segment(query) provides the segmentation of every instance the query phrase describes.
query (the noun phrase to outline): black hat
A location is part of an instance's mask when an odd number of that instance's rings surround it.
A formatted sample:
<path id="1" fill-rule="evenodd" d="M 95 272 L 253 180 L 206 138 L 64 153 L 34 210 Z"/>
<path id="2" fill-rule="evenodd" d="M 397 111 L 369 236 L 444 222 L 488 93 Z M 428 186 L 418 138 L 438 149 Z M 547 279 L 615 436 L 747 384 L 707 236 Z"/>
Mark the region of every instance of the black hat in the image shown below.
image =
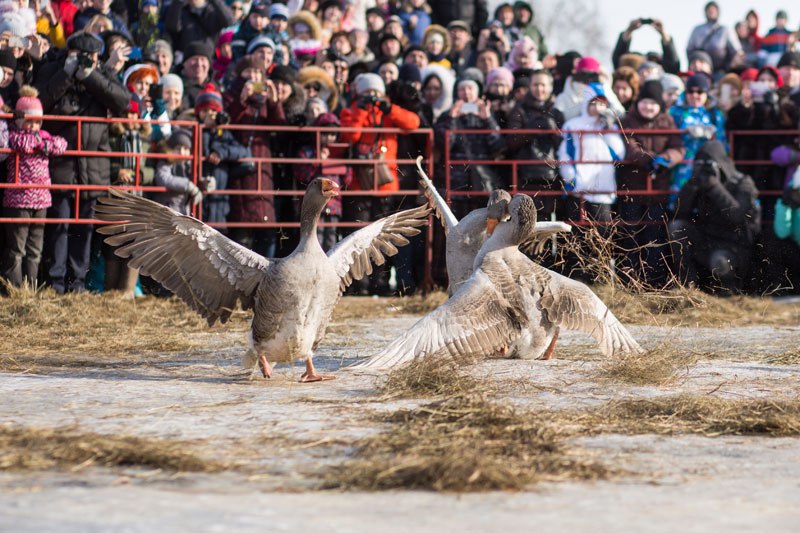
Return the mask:
<path id="1" fill-rule="evenodd" d="M 274 81 L 282 81 L 288 84 L 293 84 L 296 79 L 296 71 L 291 67 L 283 65 L 276 65 L 273 69 L 269 75 L 269 78 Z"/>
<path id="2" fill-rule="evenodd" d="M 91 33 L 80 31 L 72 34 L 67 40 L 67 48 L 70 49 L 86 53 L 99 53 L 103 50 L 104 42 L 97 36 Z"/>
<path id="3" fill-rule="evenodd" d="M 265 17 L 270 17 L 270 6 L 269 2 L 259 2 L 252 5 L 248 14 L 256 14 Z"/>
<path id="4" fill-rule="evenodd" d="M 326 0 L 320 4 L 318 12 L 322 15 L 325 11 L 325 10 L 331 7 L 336 7 L 342 10 L 342 3 L 338 0 Z"/>
<path id="5" fill-rule="evenodd" d="M 134 44 L 130 37 L 120 32 L 113 30 L 108 30 L 100 33 L 100 37 L 104 41 L 106 48 L 107 48 L 112 38 L 120 38 L 124 40 L 130 46 L 134 46 Z"/>
<path id="6" fill-rule="evenodd" d="M 777 65 L 778 68 L 785 66 L 800 68 L 800 53 L 796 52 L 788 51 L 781 56 L 779 61 Z"/>
<path id="7" fill-rule="evenodd" d="M 665 105 L 663 99 L 663 87 L 659 80 L 647 80 L 641 87 L 637 98 L 637 102 L 646 99 L 654 100 L 663 110 Z"/>
<path id="8" fill-rule="evenodd" d="M 190 58 L 196 56 L 201 56 L 205 57 L 211 61 L 213 53 L 213 49 L 208 45 L 202 42 L 193 42 L 188 45 L 184 51 L 184 62 Z"/>
<path id="9" fill-rule="evenodd" d="M 695 160 L 711 160 L 715 161 L 726 178 L 730 179 L 736 174 L 736 170 L 732 161 L 727 155 L 724 145 L 718 139 L 713 139 L 705 142 L 697 151 L 694 157 Z"/>
<path id="10" fill-rule="evenodd" d="M 192 136 L 190 132 L 184 129 L 176 129 L 170 136 L 167 141 L 167 145 L 171 148 L 176 148 L 182 146 L 191 149 L 192 147 Z"/>
<path id="11" fill-rule="evenodd" d="M 373 7 L 366 10 L 365 15 L 367 17 L 370 15 L 376 15 L 382 18 L 385 18 L 385 15 L 381 8 L 377 7 Z"/>
<path id="12" fill-rule="evenodd" d="M 427 53 L 423 47 L 419 45 L 411 45 L 403 51 L 403 58 L 405 59 L 406 56 L 411 52 L 415 51 L 419 51 L 425 53 L 427 56 Z"/>
<path id="13" fill-rule="evenodd" d="M 702 91 L 707 93 L 710 89 L 710 80 L 708 76 L 702 73 L 698 73 L 691 76 L 687 79 L 685 83 L 685 87 L 686 91 L 690 91 L 692 89 L 701 89 Z"/>
<path id="14" fill-rule="evenodd" d="M 417 65 L 408 63 L 405 63 L 399 67 L 399 74 L 398 78 L 407 82 L 417 82 L 421 83 L 422 79 L 420 71 Z"/>
<path id="15" fill-rule="evenodd" d="M 379 46 L 381 46 L 385 41 L 390 40 L 397 40 L 401 45 L 401 49 L 402 47 L 402 43 L 398 37 L 392 33 L 388 32 L 384 32 L 381 36 L 379 42 Z"/>
<path id="16" fill-rule="evenodd" d="M 16 71 L 17 65 L 17 59 L 9 48 L 0 49 L 0 67 L 6 67 Z"/>
<path id="17" fill-rule="evenodd" d="M 529 2 L 523 1 L 518 1 L 514 2 L 513 7 L 515 10 L 519 10 L 523 9 L 528 10 L 532 15 L 533 13 L 533 9 Z"/>

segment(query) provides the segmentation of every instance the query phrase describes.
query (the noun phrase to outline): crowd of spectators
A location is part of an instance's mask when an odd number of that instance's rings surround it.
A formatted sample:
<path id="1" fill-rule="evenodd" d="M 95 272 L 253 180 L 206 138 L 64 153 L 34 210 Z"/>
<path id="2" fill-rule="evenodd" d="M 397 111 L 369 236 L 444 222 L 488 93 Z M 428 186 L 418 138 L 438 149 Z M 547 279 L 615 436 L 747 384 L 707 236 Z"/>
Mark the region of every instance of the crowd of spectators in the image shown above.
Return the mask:
<path id="1" fill-rule="evenodd" d="M 366 222 L 423 200 L 393 193 L 417 188 L 415 167 L 394 161 L 433 157 L 436 183 L 458 193 L 510 188 L 534 194 L 540 218 L 611 224 L 622 220 L 617 267 L 626 278 L 662 287 L 672 278 L 725 291 L 764 291 L 788 285 L 800 271 L 800 179 L 795 175 L 800 157 L 800 51 L 785 11 L 777 13 L 774 27 L 761 36 L 757 12 L 751 10 L 734 29 L 720 25 L 718 3 L 705 4 L 705 22 L 694 29 L 685 50 L 689 63 L 682 66 L 675 43 L 662 21 L 637 17 L 620 34 L 607 72 L 599 59 L 573 51 L 550 52 L 530 1 L 503 2 L 490 14 L 485 0 L 287 0 L 0 0 L 0 95 L 4 111 L 15 113 L 7 125 L 0 120 L 0 146 L 16 151 L 1 168 L 4 182 L 95 186 L 76 192 L 67 188 L 34 188 L 35 196 L 4 188 L 4 217 L 59 219 L 50 224 L 5 224 L 1 274 L 14 285 L 37 278 L 61 293 L 90 290 L 156 291 L 97 239 L 90 224 L 71 224 L 71 218 L 91 219 L 93 204 L 109 185 L 162 187 L 164 191 L 146 195 L 184 214 L 197 212 L 241 244 L 267 256 L 279 256 L 293 249 L 293 231 L 247 227 L 251 224 L 297 221 L 299 199 L 287 194 L 226 194 L 238 190 L 301 190 L 313 177 L 328 176 L 349 191 L 376 189 L 386 195 L 349 195 L 327 206 L 324 222 Z M 421 280 L 424 248 L 420 237 L 393 259 L 394 283 L 388 265 L 351 289 L 358 293 L 412 292 Z M 630 50 L 634 32 L 647 25 L 660 34 L 662 51 L 643 53 Z M 169 121 L 192 121 L 202 125 L 200 180 L 192 178 L 193 128 L 180 128 Z M 454 194 L 452 205 L 458 218 L 485 201 L 486 197 Z M 37 119 L 35 114 L 128 119 L 114 124 Z M 325 249 L 333 246 L 345 231 L 325 226 L 318 235 Z M 306 130 L 278 131 L 274 126 L 342 127 L 318 136 Z M 434 149 L 430 151 L 421 127 L 434 130 Z M 445 151 L 451 159 L 477 161 L 445 167 Z M 126 152 L 124 157 L 97 157 L 97 152 Z M 95 155 L 63 155 L 64 150 L 85 150 Z"/>

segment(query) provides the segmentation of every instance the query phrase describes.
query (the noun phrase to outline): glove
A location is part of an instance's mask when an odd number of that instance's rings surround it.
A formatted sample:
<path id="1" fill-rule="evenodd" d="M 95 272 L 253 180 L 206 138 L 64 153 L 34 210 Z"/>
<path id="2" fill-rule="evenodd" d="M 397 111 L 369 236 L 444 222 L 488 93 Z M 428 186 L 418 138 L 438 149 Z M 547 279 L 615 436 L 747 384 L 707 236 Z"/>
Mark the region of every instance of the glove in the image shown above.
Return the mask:
<path id="1" fill-rule="evenodd" d="M 378 107 L 382 113 L 387 114 L 391 111 L 392 106 L 391 102 L 385 100 L 381 100 L 377 103 Z"/>
<path id="2" fill-rule="evenodd" d="M 73 55 L 68 55 L 63 68 L 64 72 L 70 77 L 74 75 L 77 69 L 78 65 L 78 61 L 77 56 Z"/>
<path id="3" fill-rule="evenodd" d="M 81 68 L 75 71 L 75 78 L 80 81 L 82 81 L 89 77 L 92 72 L 95 69 L 92 67 L 88 68 Z"/>
<path id="4" fill-rule="evenodd" d="M 202 202 L 203 196 L 202 191 L 193 183 L 191 183 L 189 191 L 189 199 L 193 206 L 197 206 Z"/>
<path id="5" fill-rule="evenodd" d="M 208 176 L 201 178 L 201 188 L 207 193 L 214 192 L 217 188 L 217 182 L 214 176 Z"/>
<path id="6" fill-rule="evenodd" d="M 687 132 L 692 138 L 699 139 L 713 139 L 717 129 L 713 126 L 707 125 L 698 125 L 687 126 Z"/>
<path id="7" fill-rule="evenodd" d="M 669 168 L 670 160 L 662 156 L 656 156 L 651 163 L 652 169 L 657 171 L 661 168 Z"/>

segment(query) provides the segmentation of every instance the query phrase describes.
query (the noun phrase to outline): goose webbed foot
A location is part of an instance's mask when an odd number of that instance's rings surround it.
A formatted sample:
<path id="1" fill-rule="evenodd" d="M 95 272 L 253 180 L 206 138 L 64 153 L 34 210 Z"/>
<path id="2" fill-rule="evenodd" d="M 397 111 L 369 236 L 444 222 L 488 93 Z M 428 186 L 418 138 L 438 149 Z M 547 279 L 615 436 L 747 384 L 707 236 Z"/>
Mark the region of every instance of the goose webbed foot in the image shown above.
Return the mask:
<path id="1" fill-rule="evenodd" d="M 552 358 L 558 337 L 559 333 L 559 328 L 556 328 L 554 335 L 547 349 L 543 355 L 537 359 L 541 360 L 549 360 Z"/>
<path id="2" fill-rule="evenodd" d="M 272 374 L 272 369 L 266 357 L 266 354 L 260 351 L 258 353 L 258 365 L 264 378 L 271 378 Z"/>
<path id="3" fill-rule="evenodd" d="M 336 379 L 336 376 L 319 374 L 315 370 L 312 359 L 310 357 L 306 359 L 306 371 L 301 377 L 299 381 L 302 383 L 307 383 L 323 381 Z"/>

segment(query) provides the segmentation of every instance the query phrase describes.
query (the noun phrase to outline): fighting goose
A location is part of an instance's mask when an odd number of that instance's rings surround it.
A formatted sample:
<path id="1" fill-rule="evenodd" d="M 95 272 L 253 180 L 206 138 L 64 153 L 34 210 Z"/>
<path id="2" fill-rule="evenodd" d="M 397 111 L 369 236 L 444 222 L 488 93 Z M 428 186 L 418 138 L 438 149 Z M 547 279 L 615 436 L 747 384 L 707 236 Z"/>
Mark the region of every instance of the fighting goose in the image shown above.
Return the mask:
<path id="1" fill-rule="evenodd" d="M 586 285 L 560 275 L 536 264 L 519 251 L 518 246 L 526 240 L 536 223 L 536 211 L 531 197 L 516 194 L 509 205 L 510 221 L 500 223 L 482 247 L 475 260 L 475 272 L 448 301 L 424 317 L 380 353 L 359 367 L 385 369 L 405 364 L 421 357 L 450 357 L 459 362 L 468 362 L 495 355 L 523 358 L 549 358 L 555 345 L 558 329 L 562 327 L 592 334 L 605 355 L 642 351 L 636 341 L 599 298 Z"/>
<path id="2" fill-rule="evenodd" d="M 446 238 L 446 266 L 449 280 L 448 295 L 452 296 L 458 289 L 472 274 L 475 258 L 486 238 L 487 231 L 492 231 L 499 221 L 507 219 L 507 208 L 512 196 L 503 189 L 492 190 L 486 207 L 473 210 L 459 221 L 452 212 L 444 199 L 438 192 L 433 183 L 424 171 L 421 164 L 423 159 L 420 155 L 416 161 L 422 189 L 443 226 Z M 523 248 L 537 254 L 550 237 L 559 232 L 571 232 L 571 226 L 562 222 L 539 222 L 528 240 L 523 244 Z"/>
<path id="3" fill-rule="evenodd" d="M 130 266 L 155 279 L 182 299 L 212 325 L 218 320 L 225 323 L 239 300 L 244 309 L 252 308 L 251 339 L 253 350 L 249 350 L 243 361 L 246 367 L 253 367 L 257 361 L 264 377 L 271 377 L 272 371 L 268 358 L 283 363 L 305 358 L 306 368 L 300 382 L 322 381 L 334 377 L 317 374 L 313 364 L 313 352 L 323 337 L 335 306 L 344 290 L 352 281 L 372 272 L 371 261 L 379 265 L 409 242 L 406 237 L 418 234 L 430 211 L 427 206 L 407 210 L 381 219 L 351 234 L 325 254 L 317 240 L 316 229 L 320 214 L 329 199 L 338 195 L 338 185 L 330 179 L 318 178 L 310 183 L 304 195 L 301 210 L 300 242 L 290 255 L 282 259 L 267 259 L 234 242 L 195 218 L 179 214 L 153 201 L 112 189 L 109 197 L 100 199 L 95 211 L 100 220 L 119 223 L 98 228 L 120 257 L 131 258 Z"/>

